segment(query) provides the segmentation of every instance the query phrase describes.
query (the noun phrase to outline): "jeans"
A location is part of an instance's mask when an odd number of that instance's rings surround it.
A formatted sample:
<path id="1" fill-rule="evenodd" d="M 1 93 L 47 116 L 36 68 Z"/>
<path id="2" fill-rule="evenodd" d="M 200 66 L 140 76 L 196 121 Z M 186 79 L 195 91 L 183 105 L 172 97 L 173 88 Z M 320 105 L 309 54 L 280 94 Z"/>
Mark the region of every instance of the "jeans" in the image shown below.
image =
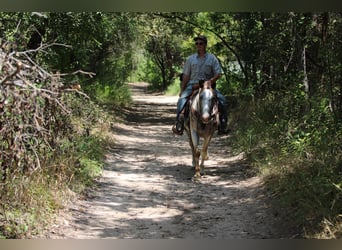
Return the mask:
<path id="1" fill-rule="evenodd" d="M 192 93 L 192 90 L 193 84 L 188 84 L 186 88 L 182 93 L 178 100 L 177 105 L 177 114 L 176 119 L 179 120 L 179 117 L 181 112 L 184 108 L 187 101 L 189 97 Z M 227 115 L 226 100 L 224 96 L 216 89 L 215 89 L 219 103 L 220 120 L 224 120 L 223 119 L 227 122 Z"/>

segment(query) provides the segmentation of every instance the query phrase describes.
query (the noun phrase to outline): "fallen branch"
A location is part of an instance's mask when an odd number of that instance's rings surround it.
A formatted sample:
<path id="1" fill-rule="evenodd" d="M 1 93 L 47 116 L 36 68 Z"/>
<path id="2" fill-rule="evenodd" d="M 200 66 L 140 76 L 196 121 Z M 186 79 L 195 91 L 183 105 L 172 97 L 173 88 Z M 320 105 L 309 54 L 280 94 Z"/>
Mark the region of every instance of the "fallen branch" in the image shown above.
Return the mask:
<path id="1" fill-rule="evenodd" d="M 2 78 L 0 81 L 1 95 L 0 106 L 0 149 L 1 153 L 0 168 L 1 183 L 5 183 L 8 175 L 12 175 L 11 178 L 20 172 L 31 173 L 39 169 L 43 168 L 42 163 L 47 156 L 45 153 L 47 148 L 52 151 L 56 148 L 59 138 L 64 138 L 71 135 L 71 118 L 72 108 L 66 101 L 71 99 L 62 97 L 65 92 L 74 93 L 90 99 L 88 96 L 80 91 L 80 84 L 78 88 L 70 87 L 64 88 L 61 77 L 68 74 L 54 74 L 50 73 L 34 61 L 30 54 L 36 52 L 43 51 L 51 46 L 62 46 L 69 47 L 71 46 L 55 43 L 51 44 L 43 44 L 37 49 L 19 52 L 6 52 L 4 47 L 1 43 L 0 56 L 0 67 Z M 73 75 L 81 73 L 93 77 L 94 73 L 79 70 L 72 73 Z"/>

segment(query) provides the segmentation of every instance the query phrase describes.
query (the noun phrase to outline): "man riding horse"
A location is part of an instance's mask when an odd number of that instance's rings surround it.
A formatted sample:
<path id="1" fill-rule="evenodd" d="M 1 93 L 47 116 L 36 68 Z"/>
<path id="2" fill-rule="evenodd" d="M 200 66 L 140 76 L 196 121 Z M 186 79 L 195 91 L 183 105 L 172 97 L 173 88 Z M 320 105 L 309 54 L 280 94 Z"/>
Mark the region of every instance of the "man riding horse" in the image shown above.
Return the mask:
<path id="1" fill-rule="evenodd" d="M 201 35 L 194 38 L 197 53 L 190 55 L 187 59 L 185 63 L 182 75 L 182 79 L 180 96 L 178 100 L 177 107 L 177 111 L 176 122 L 172 129 L 173 132 L 178 135 L 182 135 L 184 128 L 184 118 L 182 112 L 186 104 L 194 89 L 198 88 L 198 83 L 203 80 L 205 84 L 209 84 L 211 86 L 215 86 L 216 81 L 221 77 L 222 71 L 221 67 L 217 58 L 212 54 L 206 52 L 207 40 L 205 36 Z M 220 120 L 220 124 L 218 128 L 218 134 L 224 134 L 228 133 L 227 124 L 227 113 L 225 97 L 216 89 L 215 89 L 217 97 L 219 102 Z"/>

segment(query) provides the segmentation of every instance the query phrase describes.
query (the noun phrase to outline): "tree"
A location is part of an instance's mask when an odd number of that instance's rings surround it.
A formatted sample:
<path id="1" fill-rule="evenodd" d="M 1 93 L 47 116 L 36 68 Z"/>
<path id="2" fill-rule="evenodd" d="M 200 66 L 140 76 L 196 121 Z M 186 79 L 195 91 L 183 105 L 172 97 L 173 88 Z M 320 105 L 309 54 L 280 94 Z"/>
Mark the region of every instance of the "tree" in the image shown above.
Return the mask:
<path id="1" fill-rule="evenodd" d="M 178 30 L 173 27 L 163 18 L 157 15 L 146 15 L 144 23 L 151 23 L 148 25 L 143 25 L 143 34 L 145 34 L 145 48 L 147 57 L 152 60 L 152 61 L 157 68 L 160 74 L 160 77 L 155 77 L 155 80 L 151 80 L 154 87 L 162 90 L 165 90 L 172 81 L 175 78 L 183 60 L 181 50 L 181 37 Z"/>

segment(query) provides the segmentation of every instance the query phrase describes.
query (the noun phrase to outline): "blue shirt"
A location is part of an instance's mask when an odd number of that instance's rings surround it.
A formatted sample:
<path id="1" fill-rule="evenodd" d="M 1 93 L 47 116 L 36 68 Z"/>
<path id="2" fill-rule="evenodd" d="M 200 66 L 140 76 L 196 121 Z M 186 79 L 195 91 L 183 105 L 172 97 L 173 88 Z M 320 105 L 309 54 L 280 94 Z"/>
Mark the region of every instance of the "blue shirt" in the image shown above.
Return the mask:
<path id="1" fill-rule="evenodd" d="M 190 76 L 189 83 L 190 84 L 198 83 L 201 80 L 208 80 L 214 76 L 218 74 L 222 74 L 222 70 L 218 60 L 213 54 L 208 53 L 207 52 L 203 58 L 200 58 L 197 53 L 189 56 L 186 61 L 184 66 L 183 73 Z"/>

